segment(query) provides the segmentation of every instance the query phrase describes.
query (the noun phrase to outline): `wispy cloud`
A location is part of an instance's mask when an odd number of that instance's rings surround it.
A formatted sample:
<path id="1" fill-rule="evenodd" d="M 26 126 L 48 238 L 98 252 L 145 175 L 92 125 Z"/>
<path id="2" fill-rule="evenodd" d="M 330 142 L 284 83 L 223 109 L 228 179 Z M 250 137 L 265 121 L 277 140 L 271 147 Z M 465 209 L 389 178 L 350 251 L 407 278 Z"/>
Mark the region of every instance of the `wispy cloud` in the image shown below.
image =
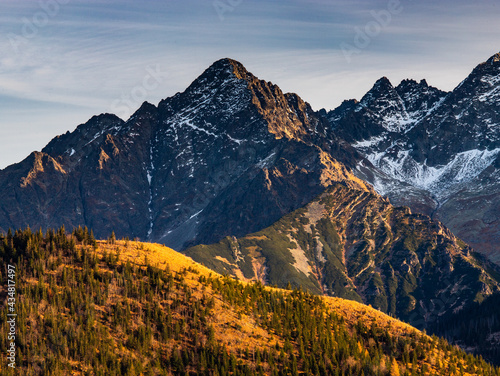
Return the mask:
<path id="1" fill-rule="evenodd" d="M 296 92 L 316 108 L 333 108 L 346 98 L 360 98 L 379 76 L 387 76 L 396 84 L 403 78 L 426 78 L 429 83 L 449 91 L 464 78 L 475 65 L 499 50 L 498 45 L 500 7 L 495 0 L 485 0 L 480 3 L 445 0 L 439 2 L 400 0 L 403 9 L 362 51 L 347 63 L 339 45 L 353 41 L 356 27 L 361 28 L 373 19 L 372 12 L 387 9 L 387 0 L 341 0 L 333 2 L 325 0 L 263 0 L 243 1 L 221 20 L 210 1 L 200 0 L 171 1 L 93 0 L 70 0 L 16 52 L 12 47 L 8 34 L 22 35 L 23 22 L 41 11 L 39 2 L 3 0 L 0 6 L 0 116 L 0 129 L 11 129 L 13 122 L 24 124 L 26 132 L 42 131 L 55 136 L 62 129 L 72 129 L 90 115 L 107 111 L 115 100 L 130 91 L 142 81 L 147 67 L 159 65 L 169 76 L 154 90 L 148 91 L 147 100 L 156 103 L 161 99 L 183 90 L 212 62 L 222 57 L 231 57 L 241 61 L 250 71 L 281 86 L 283 90 Z M 38 143 L 26 143 L 25 153 L 43 147 L 40 137 Z M 27 108 L 34 109 L 40 116 L 28 115 Z M 0 158 L 0 168 L 7 163 Z M 1 105 L 8 102 L 9 109 Z"/>

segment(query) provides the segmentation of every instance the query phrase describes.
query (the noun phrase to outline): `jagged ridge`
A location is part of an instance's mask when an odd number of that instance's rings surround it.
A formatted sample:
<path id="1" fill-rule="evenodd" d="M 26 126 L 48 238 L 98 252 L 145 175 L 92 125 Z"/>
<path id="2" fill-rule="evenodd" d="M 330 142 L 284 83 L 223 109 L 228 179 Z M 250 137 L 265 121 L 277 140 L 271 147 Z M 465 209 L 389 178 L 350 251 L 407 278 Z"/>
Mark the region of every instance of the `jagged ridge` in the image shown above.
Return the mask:
<path id="1" fill-rule="evenodd" d="M 351 102 L 328 114 L 333 129 L 345 138 L 371 162 L 360 165 L 357 175 L 373 183 L 378 192 L 388 196 L 395 203 L 409 205 L 444 222 L 456 233 L 493 260 L 499 262 L 500 221 L 493 213 L 500 208 L 500 184 L 498 170 L 500 154 L 500 119 L 498 113 L 500 86 L 500 66 L 497 53 L 486 62 L 479 64 L 465 80 L 449 94 L 430 87 L 425 83 L 405 80 L 395 89 L 386 78 L 379 80 L 360 102 Z"/>

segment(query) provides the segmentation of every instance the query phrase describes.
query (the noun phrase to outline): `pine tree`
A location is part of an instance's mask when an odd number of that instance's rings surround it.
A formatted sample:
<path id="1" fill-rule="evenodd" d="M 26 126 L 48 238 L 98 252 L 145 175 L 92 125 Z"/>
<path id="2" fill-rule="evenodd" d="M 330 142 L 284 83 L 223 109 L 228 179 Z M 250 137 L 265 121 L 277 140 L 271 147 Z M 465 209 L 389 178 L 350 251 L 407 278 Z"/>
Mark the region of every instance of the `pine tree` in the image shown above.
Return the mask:
<path id="1" fill-rule="evenodd" d="M 108 239 L 108 243 L 111 244 L 115 244 L 116 242 L 116 236 L 113 230 L 112 232 Z"/>
<path id="2" fill-rule="evenodd" d="M 390 376 L 400 376 L 400 372 L 398 364 L 395 358 L 394 360 L 394 357 L 391 363 L 390 370 Z"/>

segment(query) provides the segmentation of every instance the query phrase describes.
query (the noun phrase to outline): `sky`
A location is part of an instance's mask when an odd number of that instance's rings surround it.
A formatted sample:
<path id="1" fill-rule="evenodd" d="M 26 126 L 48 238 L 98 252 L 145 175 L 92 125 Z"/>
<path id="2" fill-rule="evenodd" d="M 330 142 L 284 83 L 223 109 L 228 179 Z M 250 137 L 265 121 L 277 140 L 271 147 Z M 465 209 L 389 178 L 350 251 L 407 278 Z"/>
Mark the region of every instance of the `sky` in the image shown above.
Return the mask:
<path id="1" fill-rule="evenodd" d="M 0 8 L 0 169 L 22 160 L 35 150 L 41 150 L 54 136 L 73 130 L 94 115 L 111 112 L 126 120 L 145 100 L 154 104 L 183 90 L 217 59 L 229 57 L 239 61 L 255 76 L 278 85 L 285 92 L 296 92 L 316 110 L 336 108 L 344 99 L 359 99 L 384 75 L 396 86 L 404 78 L 425 79 L 430 85 L 449 91 L 458 85 L 476 66 L 500 50 L 500 5 L 497 0 L 468 1 L 460 0 L 338 0 L 142 0 L 1 0 Z"/>

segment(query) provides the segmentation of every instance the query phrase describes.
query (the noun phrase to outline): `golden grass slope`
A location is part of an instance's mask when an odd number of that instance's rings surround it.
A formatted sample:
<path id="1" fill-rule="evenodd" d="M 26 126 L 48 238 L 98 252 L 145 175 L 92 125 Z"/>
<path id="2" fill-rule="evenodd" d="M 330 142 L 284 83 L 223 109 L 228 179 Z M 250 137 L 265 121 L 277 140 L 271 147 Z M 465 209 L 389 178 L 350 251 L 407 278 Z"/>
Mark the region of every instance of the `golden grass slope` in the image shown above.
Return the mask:
<path id="1" fill-rule="evenodd" d="M 172 272 L 179 273 L 184 270 L 191 270 L 196 272 L 187 276 L 186 282 L 194 287 L 198 286 L 199 275 L 212 278 L 217 277 L 222 278 L 223 276 L 196 262 L 189 257 L 163 245 L 152 243 L 147 243 L 127 241 L 117 241 L 116 244 L 110 244 L 105 241 L 99 241 L 98 253 L 102 255 L 105 252 L 110 253 L 120 249 L 120 262 L 125 263 L 129 261 L 135 264 L 146 266 L 147 264 L 162 269 L 169 267 Z M 389 316 L 378 310 L 358 302 L 344 299 L 324 296 L 322 298 L 331 309 L 343 317 L 349 322 L 354 322 L 361 319 L 367 322 L 377 322 L 384 328 L 390 328 L 397 333 L 408 333 L 412 332 L 421 333 L 419 330 L 407 324 Z M 289 292 L 289 291 L 266 286 L 265 288 L 277 291 Z M 239 281 L 244 284 L 248 282 Z"/>
<path id="2" fill-rule="evenodd" d="M 228 305 L 217 295 L 213 295 L 209 288 L 203 288 L 199 281 L 201 276 L 208 278 L 223 278 L 223 276 L 213 271 L 168 247 L 158 244 L 127 241 L 116 241 L 115 245 L 104 241 L 98 241 L 99 247 L 97 251 L 102 257 L 106 252 L 110 254 L 119 251 L 119 262 L 125 265 L 126 261 L 145 267 L 149 264 L 160 269 L 168 269 L 173 273 L 184 273 L 187 269 L 190 273 L 185 274 L 184 282 L 191 287 L 196 298 L 200 299 L 205 292 L 214 296 L 215 307 L 213 311 L 218 313 L 210 318 L 214 330 L 215 339 L 233 350 L 243 350 L 248 347 L 253 348 L 267 348 L 281 340 L 277 337 L 270 334 L 259 326 L 251 316 L 238 312 Z"/>
<path id="3" fill-rule="evenodd" d="M 19 317 L 19 368 L 14 372 L 7 372 L 0 363 L 0 375 L 155 375 L 213 374 L 226 375 L 320 374 L 346 374 L 385 375 L 405 374 L 410 375 L 470 375 L 492 370 L 490 366 L 437 339 L 429 337 L 415 329 L 368 306 L 344 299 L 320 297 L 298 290 L 285 290 L 239 281 L 216 273 L 181 254 L 161 245 L 128 241 L 79 241 L 77 236 L 65 234 L 63 230 L 47 235 L 27 231 L 14 235 L 14 243 L 18 245 L 15 261 L 21 272 L 19 276 L 20 296 Z M 0 234 L 0 251 L 9 258 L 14 253 L 5 253 L 4 240 Z M 0 330 L 6 330 L 8 324 L 0 318 Z M 500 376 L 500 370 L 493 370 L 491 375 Z"/>
<path id="4" fill-rule="evenodd" d="M 239 352 L 249 348 L 253 351 L 273 348 L 277 344 L 283 346 L 284 340 L 270 331 L 264 330 L 252 316 L 245 314 L 229 305 L 220 296 L 215 295 L 215 310 L 217 314 L 212 317 L 211 324 L 214 328 L 216 340 L 226 345 L 230 351 Z M 162 245 L 126 241 L 111 245 L 106 242 L 99 242 L 99 252 L 111 252 L 118 246 L 121 250 L 120 258 L 121 262 L 131 261 L 140 265 L 149 264 L 162 269 L 167 268 L 174 272 L 180 273 L 184 270 L 189 270 L 193 273 L 187 274 L 186 281 L 193 289 L 197 295 L 201 294 L 200 289 L 213 294 L 199 284 L 199 275 L 208 278 L 224 278 L 223 276 L 194 261 L 190 258 Z M 411 326 L 387 315 L 369 306 L 357 302 L 339 298 L 321 297 L 328 309 L 344 319 L 349 328 L 361 322 L 368 328 L 374 326 L 384 331 L 388 331 L 395 339 L 415 335 L 422 339 L 437 343 L 437 339 L 433 339 Z M 456 374 L 471 375 L 475 373 L 459 372 L 460 366 L 464 366 L 466 362 L 455 360 L 451 352 L 438 349 L 438 345 L 431 345 L 432 350 L 426 354 L 425 361 L 418 365 L 414 374 L 431 375 L 453 364 L 457 370 Z M 385 361 L 388 373 L 391 369 L 391 362 L 396 363 L 399 369 L 404 370 L 411 374 L 412 369 L 410 364 L 399 363 L 387 357 Z M 266 286 L 266 290 L 278 291 L 286 294 L 291 292 Z M 243 284 L 248 282 L 239 282 Z"/>

